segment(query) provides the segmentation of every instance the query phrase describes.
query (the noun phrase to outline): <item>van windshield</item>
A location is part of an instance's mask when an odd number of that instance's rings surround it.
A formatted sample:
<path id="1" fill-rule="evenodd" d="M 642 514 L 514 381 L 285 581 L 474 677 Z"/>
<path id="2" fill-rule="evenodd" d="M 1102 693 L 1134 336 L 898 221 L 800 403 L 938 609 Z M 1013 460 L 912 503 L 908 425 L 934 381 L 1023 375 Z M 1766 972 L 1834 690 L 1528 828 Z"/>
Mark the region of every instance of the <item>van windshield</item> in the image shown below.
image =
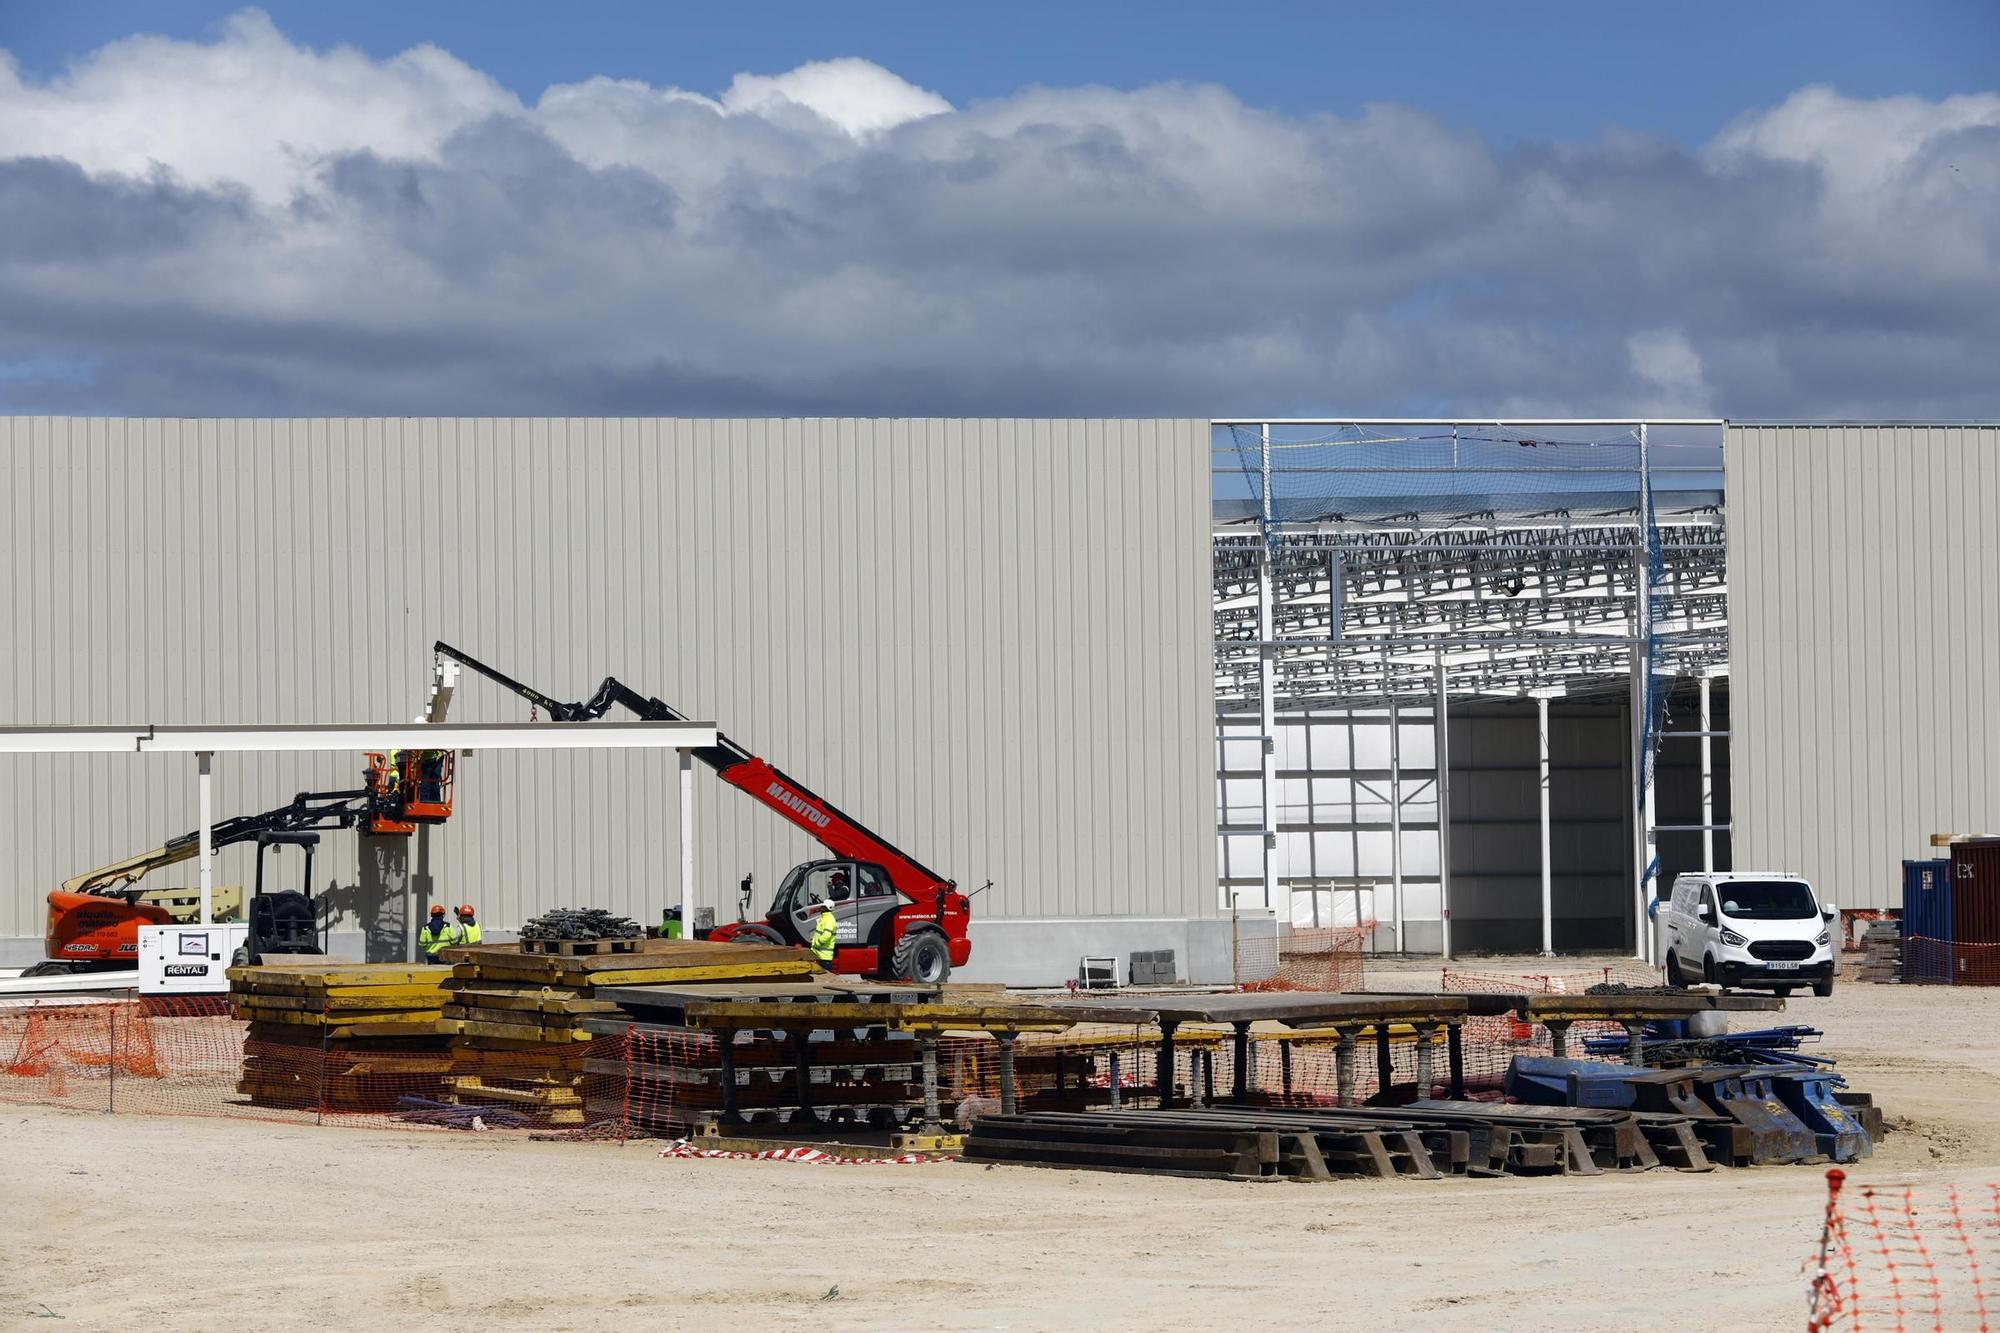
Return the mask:
<path id="1" fill-rule="evenodd" d="M 1792 920 L 1813 918 L 1819 914 L 1819 908 L 1809 887 L 1800 881 L 1730 881 L 1717 886 L 1723 914 L 1734 918 L 1754 920 Z"/>

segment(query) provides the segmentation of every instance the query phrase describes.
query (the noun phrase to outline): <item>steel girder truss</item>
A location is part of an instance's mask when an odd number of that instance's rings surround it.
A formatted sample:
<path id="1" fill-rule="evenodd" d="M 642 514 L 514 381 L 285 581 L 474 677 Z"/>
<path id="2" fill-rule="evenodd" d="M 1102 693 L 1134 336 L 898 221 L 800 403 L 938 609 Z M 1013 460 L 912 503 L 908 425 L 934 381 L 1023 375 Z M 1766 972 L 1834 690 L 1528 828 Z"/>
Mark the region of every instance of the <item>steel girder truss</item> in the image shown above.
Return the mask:
<path id="1" fill-rule="evenodd" d="M 1437 664 L 1445 664 L 1451 694 L 1517 695 L 1551 687 L 1579 693 L 1630 689 L 1640 570 L 1646 567 L 1644 530 L 1636 516 L 1573 522 L 1529 518 L 1479 523 L 1339 524 L 1275 534 L 1268 541 L 1254 529 L 1218 533 L 1214 540 L 1217 707 L 1220 713 L 1256 712 L 1260 701 L 1260 661 L 1267 646 L 1272 657 L 1274 705 L 1278 711 L 1376 706 L 1391 698 L 1428 699 L 1435 693 Z M 1700 673 L 1727 661 L 1726 586 L 1722 517 L 1710 512 L 1671 516 L 1656 528 L 1660 565 L 1651 590 L 1652 670 L 1675 675 Z M 1270 641 L 1259 639 L 1261 586 L 1267 558 L 1272 592 Z"/>

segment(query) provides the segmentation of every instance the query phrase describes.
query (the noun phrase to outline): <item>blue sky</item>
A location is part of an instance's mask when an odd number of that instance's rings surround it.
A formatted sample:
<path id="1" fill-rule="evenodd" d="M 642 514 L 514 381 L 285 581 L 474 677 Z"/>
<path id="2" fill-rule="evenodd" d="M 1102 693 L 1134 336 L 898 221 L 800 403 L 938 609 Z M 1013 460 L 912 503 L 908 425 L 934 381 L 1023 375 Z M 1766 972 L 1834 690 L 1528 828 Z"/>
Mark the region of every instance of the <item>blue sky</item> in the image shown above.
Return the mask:
<path id="1" fill-rule="evenodd" d="M 2000 4 L 1992 0 L 1685 0 L 1648 6 L 1604 0 L 1433 0 L 1429 3 L 1188 3 L 1182 0 L 960 4 L 883 0 L 872 3 L 548 3 L 544 0 L 269 0 L 262 6 L 293 39 L 321 46 L 347 42 L 381 58 L 425 41 L 439 44 L 532 101 L 545 86 L 601 74 L 699 90 L 722 89 L 738 71 L 778 71 L 836 56 L 862 56 L 959 103 L 1005 96 L 1026 85 L 1137 87 L 1167 81 L 1223 83 L 1252 105 L 1352 113 L 1371 101 L 1407 102 L 1499 138 L 1574 137 L 1617 126 L 1696 144 L 1746 108 L 1775 104 L 1803 84 L 1829 82 L 1851 97 L 1911 93 L 1933 97 L 1994 87 L 2000 64 Z M 205 37 L 238 6 L 205 0 L 0 0 L 0 40 L 30 72 L 45 74 L 113 39 L 142 31 L 189 39 Z"/>
<path id="2" fill-rule="evenodd" d="M 1982 417 L 2000 409 L 2000 0 L 1321 4 L 697 5 L 471 3 L 56 4 L 0 4 L 0 410 L 186 414 L 1279 415 Z"/>

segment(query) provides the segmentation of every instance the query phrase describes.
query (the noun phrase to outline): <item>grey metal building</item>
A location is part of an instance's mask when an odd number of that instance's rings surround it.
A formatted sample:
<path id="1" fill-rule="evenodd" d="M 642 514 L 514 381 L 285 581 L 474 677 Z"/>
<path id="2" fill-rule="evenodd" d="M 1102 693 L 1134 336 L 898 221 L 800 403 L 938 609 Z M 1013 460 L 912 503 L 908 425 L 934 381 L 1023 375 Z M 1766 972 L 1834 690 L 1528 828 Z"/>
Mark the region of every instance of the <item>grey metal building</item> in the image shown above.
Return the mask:
<path id="1" fill-rule="evenodd" d="M 8 724 L 391 721 L 413 717 L 429 683 L 432 641 L 441 637 L 562 698 L 585 697 L 608 672 L 726 730 L 970 889 L 994 881 L 975 901 L 975 976 L 1046 983 L 1074 973 L 1078 955 L 1170 946 L 1197 977 L 1228 976 L 1230 929 L 1217 904 L 1208 422 L 1173 420 L 196 420 L 12 418 L 0 423 L 7 561 L 0 582 L 0 695 Z M 473 900 L 496 929 L 554 905 L 600 904 L 651 921 L 678 891 L 677 778 L 669 758 L 629 753 L 497 753 L 464 759 L 455 817 L 411 849 L 416 902 Z M 44 892 L 62 878 L 164 841 L 196 824 L 192 778 L 165 757 L 50 756 L 0 761 L 8 886 L 0 895 L 0 964 L 38 957 Z M 814 846 L 769 813 L 704 777 L 697 794 L 699 903 L 733 916 L 736 880 L 754 871 L 760 900 Z M 302 789 L 357 786 L 359 761 L 263 756 L 218 766 L 218 814 L 266 809 Z M 362 863 L 384 850 L 333 838 L 318 887 L 334 904 L 336 932 L 402 933 L 401 907 Z M 454 720 L 520 720 L 525 704 L 468 675 L 452 708 Z M 218 884 L 246 878 L 250 854 L 239 847 L 219 861 Z"/>
<path id="2" fill-rule="evenodd" d="M 2000 428 L 1994 426 L 1730 424 L 1725 443 L 1732 515 L 1728 549 L 1735 718 L 1737 865 L 1802 872 L 1840 906 L 1883 907 L 1900 902 L 1900 860 L 1930 856 L 1929 834 L 2000 831 Z"/>

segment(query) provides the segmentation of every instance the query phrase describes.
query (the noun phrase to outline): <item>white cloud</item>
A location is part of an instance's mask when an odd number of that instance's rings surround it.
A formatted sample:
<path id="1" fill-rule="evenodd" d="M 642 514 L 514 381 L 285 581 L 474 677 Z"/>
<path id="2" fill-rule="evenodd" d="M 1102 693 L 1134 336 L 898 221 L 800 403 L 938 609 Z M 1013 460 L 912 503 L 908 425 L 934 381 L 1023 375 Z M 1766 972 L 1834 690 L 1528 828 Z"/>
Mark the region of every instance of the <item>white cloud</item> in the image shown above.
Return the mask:
<path id="1" fill-rule="evenodd" d="M 791 105 L 808 110 L 857 138 L 952 110 L 951 104 L 936 93 L 915 86 L 873 63 L 853 57 L 810 63 L 778 76 L 738 74 L 723 97 L 722 106 L 733 112 L 770 116 L 782 115 Z"/>
<path id="2" fill-rule="evenodd" d="M 393 156 L 432 157 L 449 134 L 482 117 L 519 111 L 518 101 L 492 79 L 433 46 L 421 46 L 381 62 L 349 47 L 316 53 L 290 43 L 261 11 L 245 10 L 226 21 L 218 41 L 202 45 L 140 35 L 108 45 L 47 86 L 26 85 L 11 66 L 0 71 L 0 145 L 11 155 L 39 154 L 71 160 L 89 171 L 141 175 L 161 167 L 189 185 L 243 187 L 269 200 L 304 185 L 329 155 L 363 150 Z"/>
<path id="3" fill-rule="evenodd" d="M 1960 95 L 1935 101 L 1909 96 L 1864 100 L 1844 97 L 1831 87 L 1816 84 L 1798 91 L 1775 109 L 1745 113 L 1717 135 L 1709 150 L 1716 159 L 1733 162 L 1788 161 L 1817 168 L 1830 188 L 1850 195 L 1895 190 L 1905 172 L 1937 143 L 1962 132 L 2000 128 L 2000 93 Z"/>
<path id="4" fill-rule="evenodd" d="M 1676 330 L 1653 329 L 1635 333 L 1627 339 L 1627 352 L 1633 373 L 1655 390 L 1656 403 L 1648 403 L 1636 410 L 1683 416 L 1714 414 L 1717 410 L 1710 397 L 1701 357 L 1683 334 Z"/>
<path id="5" fill-rule="evenodd" d="M 294 44 L 252 11 L 203 44 L 133 37 L 42 83 L 0 72 L 0 404 L 127 411 L 1112 413 L 1434 409 L 1587 412 L 1681 409 L 1763 414 L 1992 415 L 1991 365 L 2000 359 L 2000 95 L 1859 101 L 1817 87 L 1739 119 L 1698 152 L 1628 134 L 1503 150 L 1412 107 L 1376 106 L 1355 117 L 1276 115 L 1214 87 L 1034 89 L 961 109 L 862 59 L 828 60 L 776 75 L 743 74 L 718 95 L 601 78 L 550 88 L 530 105 L 445 51 L 424 47 L 388 59 Z"/>

